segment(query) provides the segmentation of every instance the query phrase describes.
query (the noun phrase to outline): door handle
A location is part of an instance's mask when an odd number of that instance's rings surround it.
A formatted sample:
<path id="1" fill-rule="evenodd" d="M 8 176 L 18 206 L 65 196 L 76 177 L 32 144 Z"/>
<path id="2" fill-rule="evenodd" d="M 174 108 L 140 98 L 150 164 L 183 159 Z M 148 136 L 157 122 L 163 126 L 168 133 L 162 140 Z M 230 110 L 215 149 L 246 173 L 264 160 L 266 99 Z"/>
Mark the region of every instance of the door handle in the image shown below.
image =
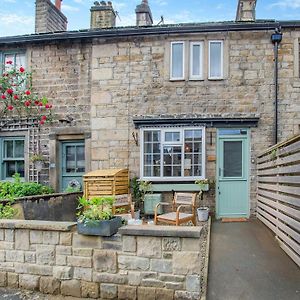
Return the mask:
<path id="1" fill-rule="evenodd" d="M 221 177 L 222 173 L 222 168 L 219 168 L 219 177 Z"/>

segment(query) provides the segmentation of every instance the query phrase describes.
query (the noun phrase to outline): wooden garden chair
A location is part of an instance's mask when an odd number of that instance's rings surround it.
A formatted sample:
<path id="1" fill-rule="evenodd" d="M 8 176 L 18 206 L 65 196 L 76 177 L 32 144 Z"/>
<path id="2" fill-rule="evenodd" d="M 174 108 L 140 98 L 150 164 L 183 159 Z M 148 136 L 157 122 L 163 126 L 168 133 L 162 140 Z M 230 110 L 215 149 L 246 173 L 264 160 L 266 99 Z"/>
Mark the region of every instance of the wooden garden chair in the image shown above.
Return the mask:
<path id="1" fill-rule="evenodd" d="M 196 209 L 195 205 L 197 193 L 183 193 L 175 192 L 173 199 L 173 204 L 162 202 L 158 203 L 155 208 L 155 214 L 154 223 L 158 225 L 158 222 L 170 224 L 178 226 L 181 224 L 186 223 L 190 221 L 196 226 Z M 158 208 L 160 205 L 164 206 L 168 206 L 172 205 L 172 212 L 162 214 L 158 216 Z M 187 213 L 182 211 L 182 209 L 187 207 L 191 209 L 191 213 Z"/>
<path id="2" fill-rule="evenodd" d="M 124 215 L 128 215 L 130 214 L 133 219 L 134 217 L 134 204 L 132 201 L 132 199 L 131 194 L 125 194 L 121 195 L 116 195 L 115 197 L 115 201 L 112 208 L 112 211 L 114 215 L 120 215 L 120 216 Z"/>

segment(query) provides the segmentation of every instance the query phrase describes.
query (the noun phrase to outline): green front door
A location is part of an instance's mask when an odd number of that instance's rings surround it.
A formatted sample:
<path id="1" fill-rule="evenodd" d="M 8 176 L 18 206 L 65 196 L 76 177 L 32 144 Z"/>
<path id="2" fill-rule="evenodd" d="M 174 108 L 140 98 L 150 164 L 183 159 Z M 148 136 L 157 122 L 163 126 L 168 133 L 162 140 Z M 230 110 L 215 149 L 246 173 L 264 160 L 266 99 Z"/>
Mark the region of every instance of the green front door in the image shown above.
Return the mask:
<path id="1" fill-rule="evenodd" d="M 225 217 L 232 218 L 249 217 L 249 147 L 248 130 L 244 129 L 218 129 L 217 158 L 217 180 L 216 185 L 217 209 L 217 217 L 221 218 Z"/>
<path id="2" fill-rule="evenodd" d="M 61 142 L 61 171 L 60 190 L 64 192 L 69 185 L 74 187 L 79 186 L 82 188 L 82 176 L 85 172 L 85 150 L 84 141 L 74 141 L 70 142 Z"/>

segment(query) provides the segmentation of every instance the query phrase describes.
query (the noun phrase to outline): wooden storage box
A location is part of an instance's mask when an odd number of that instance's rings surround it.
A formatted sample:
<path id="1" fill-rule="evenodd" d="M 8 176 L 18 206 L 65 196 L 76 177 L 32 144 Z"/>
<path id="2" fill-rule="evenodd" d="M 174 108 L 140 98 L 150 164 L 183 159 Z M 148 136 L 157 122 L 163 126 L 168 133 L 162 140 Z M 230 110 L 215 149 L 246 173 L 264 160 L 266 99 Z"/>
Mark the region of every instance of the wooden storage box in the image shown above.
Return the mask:
<path id="1" fill-rule="evenodd" d="M 107 169 L 105 170 L 99 170 L 93 171 L 88 173 L 83 176 L 84 196 L 88 199 L 99 196 L 117 195 L 128 194 L 129 192 L 129 174 L 128 169 Z"/>

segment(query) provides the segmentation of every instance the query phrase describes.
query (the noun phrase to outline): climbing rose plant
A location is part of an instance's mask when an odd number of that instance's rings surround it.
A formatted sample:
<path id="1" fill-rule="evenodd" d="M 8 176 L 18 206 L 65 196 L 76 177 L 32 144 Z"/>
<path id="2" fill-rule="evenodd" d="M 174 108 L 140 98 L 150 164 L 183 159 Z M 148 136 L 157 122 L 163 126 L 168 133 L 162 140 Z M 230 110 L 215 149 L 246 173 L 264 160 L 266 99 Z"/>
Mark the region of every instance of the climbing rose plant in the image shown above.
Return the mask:
<path id="1" fill-rule="evenodd" d="M 30 118 L 37 124 L 42 125 L 52 120 L 51 114 L 52 106 L 45 97 L 40 98 L 32 87 L 32 76 L 31 72 L 27 72 L 23 66 L 18 69 L 12 68 L 8 71 L 5 71 L 0 77 L 0 119 L 8 118 L 7 119 L 18 117 L 16 118 Z M 14 63 L 11 60 L 6 62 L 7 68 Z"/>

